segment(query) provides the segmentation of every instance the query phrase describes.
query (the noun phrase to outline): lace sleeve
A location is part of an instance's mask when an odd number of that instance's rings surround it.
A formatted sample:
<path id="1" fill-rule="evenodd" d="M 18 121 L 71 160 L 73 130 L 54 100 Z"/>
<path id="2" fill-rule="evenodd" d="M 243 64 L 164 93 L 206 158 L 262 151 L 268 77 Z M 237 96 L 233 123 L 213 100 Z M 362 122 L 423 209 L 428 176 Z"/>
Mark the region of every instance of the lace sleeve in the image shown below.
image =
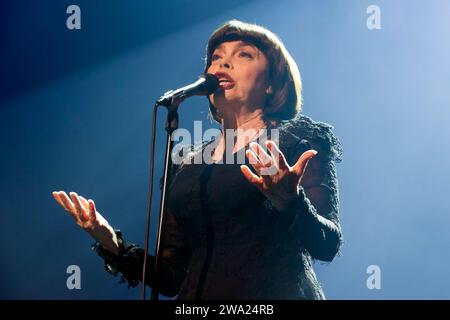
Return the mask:
<path id="1" fill-rule="evenodd" d="M 120 272 L 121 276 L 121 283 L 128 282 L 128 287 L 133 287 L 137 286 L 141 277 L 144 250 L 136 245 L 126 243 L 120 230 L 115 230 L 119 244 L 121 248 L 119 256 L 115 255 L 103 248 L 99 242 L 93 244 L 92 248 L 104 261 L 105 270 L 116 277 Z M 151 261 L 149 261 L 149 265 L 154 263 L 154 257 L 151 255 Z"/>
<path id="2" fill-rule="evenodd" d="M 291 222 L 288 226 L 289 233 L 296 239 L 300 245 L 307 249 L 313 258 L 325 261 L 331 261 L 339 251 L 343 239 L 339 219 L 339 191 L 336 170 L 336 162 L 341 162 L 342 150 L 339 140 L 332 133 L 332 126 L 327 124 L 314 121 L 303 115 L 296 123 L 291 123 L 287 126 L 289 134 L 287 134 L 284 142 L 291 147 L 286 155 L 290 164 L 294 163 L 303 152 L 310 149 L 318 150 L 318 154 L 309 161 L 298 190 L 298 196 L 290 200 L 284 211 Z"/>
<path id="3" fill-rule="evenodd" d="M 309 161 L 301 183 L 298 190 L 298 196 L 290 201 L 286 208 L 284 213 L 292 216 L 290 225 L 288 229 L 291 234 L 298 240 L 300 244 L 308 250 L 313 258 L 325 261 L 331 261 L 338 252 L 342 241 L 342 235 L 338 215 L 339 210 L 338 197 L 338 188 L 335 167 L 333 161 L 319 155 L 323 149 L 316 145 L 308 143 L 307 149 L 313 149 L 318 150 L 318 155 Z"/>
<path id="4" fill-rule="evenodd" d="M 184 231 L 169 209 L 166 219 L 164 235 L 162 243 L 162 249 L 161 260 L 158 269 L 158 274 L 156 278 L 154 276 L 154 267 L 155 257 L 150 254 L 147 258 L 147 265 L 145 283 L 165 295 L 171 297 L 175 296 L 178 292 L 187 272 L 187 265 L 189 257 L 189 250 L 188 243 L 185 238 Z M 93 249 L 98 255 L 104 259 L 105 266 L 105 270 L 111 274 L 117 276 L 120 272 L 121 276 L 121 282 L 128 282 L 129 287 L 136 287 L 142 278 L 142 272 L 144 257 L 144 249 L 134 244 L 127 244 L 123 238 L 122 234 L 119 230 L 115 230 L 122 249 L 120 254 L 116 256 L 105 249 L 98 243 L 93 244 Z"/>

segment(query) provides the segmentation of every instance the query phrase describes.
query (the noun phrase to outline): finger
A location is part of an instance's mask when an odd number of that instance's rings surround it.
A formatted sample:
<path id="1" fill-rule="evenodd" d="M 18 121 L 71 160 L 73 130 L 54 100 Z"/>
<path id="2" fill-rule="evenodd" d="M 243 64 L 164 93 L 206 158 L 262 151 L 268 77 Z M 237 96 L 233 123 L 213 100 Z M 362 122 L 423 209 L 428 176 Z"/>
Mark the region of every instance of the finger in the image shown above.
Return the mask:
<path id="1" fill-rule="evenodd" d="M 252 150 L 248 149 L 245 153 L 249 161 L 249 162 L 258 174 L 260 174 L 260 172 L 263 167 L 263 166 L 260 161 L 256 155 Z"/>
<path id="2" fill-rule="evenodd" d="M 58 198 L 58 202 L 71 216 L 74 220 L 78 223 L 80 219 L 75 209 L 72 207 L 69 208 L 67 204 L 69 201 L 71 204 L 71 200 L 68 198 L 66 193 L 62 191 L 58 191 L 60 192 L 56 192 L 55 196 Z"/>
<path id="3" fill-rule="evenodd" d="M 89 211 L 89 204 L 87 199 L 80 195 L 78 195 L 79 200 L 80 198 L 81 204 L 83 205 L 83 209 L 84 207 L 86 211 Z"/>
<path id="4" fill-rule="evenodd" d="M 93 200 L 91 199 L 89 199 L 89 201 L 87 199 L 80 195 L 77 196 L 80 198 L 83 207 L 88 214 L 89 221 L 96 222 L 98 221 L 98 216 L 97 216 L 95 204 Z M 90 203 L 89 202 L 92 201 L 93 205 L 93 210 Z"/>
<path id="5" fill-rule="evenodd" d="M 80 200 L 75 192 L 71 192 L 70 195 L 71 198 L 74 203 L 75 207 L 75 209 L 77 212 L 79 216 L 81 221 L 85 222 L 88 221 L 89 218 L 81 204 Z"/>
<path id="6" fill-rule="evenodd" d="M 304 152 L 299 158 L 293 168 L 293 171 L 298 175 L 296 176 L 301 177 L 303 174 L 310 159 L 316 155 L 317 153 L 317 151 L 312 149 Z"/>
<path id="7" fill-rule="evenodd" d="M 88 202 L 89 208 L 89 217 L 90 221 L 95 222 L 97 221 L 96 208 L 94 201 L 91 199 L 90 198 Z"/>
<path id="8" fill-rule="evenodd" d="M 263 183 L 263 181 L 261 177 L 259 177 L 253 173 L 247 165 L 241 165 L 240 167 L 241 171 L 245 177 L 249 182 L 253 184 L 259 188 L 262 187 Z"/>
<path id="9" fill-rule="evenodd" d="M 272 158 L 259 144 L 255 143 L 253 143 L 252 148 L 254 152 L 257 152 L 259 158 L 262 165 L 258 172 L 259 175 L 263 178 L 267 185 L 268 186 L 272 185 L 273 181 L 272 180 L 272 176 L 276 175 L 279 171 L 278 165 L 274 163 L 273 159 Z"/>
<path id="10" fill-rule="evenodd" d="M 258 143 L 253 142 L 249 145 L 251 149 L 257 155 L 260 160 L 261 163 L 265 166 L 270 166 L 272 162 L 272 160 L 270 156 L 267 153 Z"/>
<path id="11" fill-rule="evenodd" d="M 266 140 L 266 145 L 271 153 L 272 160 L 275 165 L 279 169 L 283 170 L 287 170 L 289 169 L 289 165 L 284 155 L 278 147 L 276 143 L 275 142 L 271 140 Z"/>
<path id="12" fill-rule="evenodd" d="M 73 203 L 68 196 L 64 191 L 60 191 L 59 194 L 59 196 L 64 205 L 67 209 L 65 210 L 70 211 L 76 212 L 75 211 L 75 207 Z"/>
<path id="13" fill-rule="evenodd" d="M 55 191 L 53 191 L 52 194 L 57 203 L 66 211 L 69 211 L 67 207 L 66 207 L 59 194 L 59 192 Z"/>
<path id="14" fill-rule="evenodd" d="M 279 169 L 272 163 L 271 162 L 270 166 L 266 166 L 262 165 L 260 160 L 257 157 L 255 153 L 251 150 L 247 150 L 246 153 L 248 160 L 249 158 L 249 162 L 253 167 L 256 171 L 258 175 L 260 175 L 267 184 L 269 185 L 273 184 L 270 176 L 272 176 L 278 173 Z"/>

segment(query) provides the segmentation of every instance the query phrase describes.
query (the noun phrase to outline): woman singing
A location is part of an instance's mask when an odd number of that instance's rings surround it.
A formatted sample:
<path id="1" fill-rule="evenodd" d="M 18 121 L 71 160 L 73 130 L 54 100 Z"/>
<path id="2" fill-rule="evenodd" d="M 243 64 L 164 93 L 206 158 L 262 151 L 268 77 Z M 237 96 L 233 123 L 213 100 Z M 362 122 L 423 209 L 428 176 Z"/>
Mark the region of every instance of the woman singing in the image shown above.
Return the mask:
<path id="1" fill-rule="evenodd" d="M 298 67 L 278 37 L 264 27 L 232 20 L 213 32 L 207 44 L 205 72 L 216 75 L 221 87 L 209 97 L 211 116 L 221 124 L 221 134 L 212 140 L 193 147 L 183 158 L 182 164 L 173 166 L 174 176 L 169 191 L 165 227 L 162 240 L 162 251 L 157 277 L 153 275 L 154 256 L 149 256 L 145 283 L 166 296 L 175 296 L 179 299 L 324 299 L 324 295 L 312 267 L 313 259 L 331 261 L 339 251 L 342 237 L 338 216 L 339 205 L 338 186 L 335 163 L 341 160 L 342 149 L 329 124 L 317 122 L 301 114 L 301 81 Z M 132 286 L 136 286 L 141 278 L 145 250 L 136 245 L 126 243 L 120 231 L 114 230 L 95 208 L 94 202 L 72 192 L 68 195 L 61 191 L 53 193 L 55 200 L 74 217 L 78 225 L 89 233 L 96 241 L 95 250 L 104 259 L 107 270 L 115 275 L 119 273 Z M 277 129 L 278 139 L 260 139 L 264 128 L 269 135 Z M 211 160 L 200 163 L 192 161 L 199 153 Z M 229 130 L 239 133 L 231 140 L 225 133 Z M 238 153 L 244 153 L 244 163 L 238 163 Z"/>

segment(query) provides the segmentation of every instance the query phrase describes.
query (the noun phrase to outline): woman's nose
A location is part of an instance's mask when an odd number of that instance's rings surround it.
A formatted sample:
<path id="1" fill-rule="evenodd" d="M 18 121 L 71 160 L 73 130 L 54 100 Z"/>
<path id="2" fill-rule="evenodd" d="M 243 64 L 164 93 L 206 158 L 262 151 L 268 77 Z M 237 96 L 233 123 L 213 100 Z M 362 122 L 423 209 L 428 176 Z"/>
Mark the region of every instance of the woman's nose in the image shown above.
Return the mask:
<path id="1" fill-rule="evenodd" d="M 229 69 L 231 68 L 231 65 L 228 60 L 222 60 L 220 64 L 220 68 L 221 67 Z"/>

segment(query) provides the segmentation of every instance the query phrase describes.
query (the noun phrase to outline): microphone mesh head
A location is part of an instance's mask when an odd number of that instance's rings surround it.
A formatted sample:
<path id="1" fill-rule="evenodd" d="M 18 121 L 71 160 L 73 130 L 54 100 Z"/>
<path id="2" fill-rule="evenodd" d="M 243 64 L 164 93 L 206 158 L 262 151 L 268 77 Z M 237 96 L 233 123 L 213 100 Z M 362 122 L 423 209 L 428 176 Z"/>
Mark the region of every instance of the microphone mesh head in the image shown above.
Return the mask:
<path id="1" fill-rule="evenodd" d="M 207 94 L 211 94 L 215 92 L 219 87 L 219 79 L 214 75 L 209 73 L 205 73 L 202 77 L 206 78 L 205 79 L 204 87 L 207 92 Z"/>

